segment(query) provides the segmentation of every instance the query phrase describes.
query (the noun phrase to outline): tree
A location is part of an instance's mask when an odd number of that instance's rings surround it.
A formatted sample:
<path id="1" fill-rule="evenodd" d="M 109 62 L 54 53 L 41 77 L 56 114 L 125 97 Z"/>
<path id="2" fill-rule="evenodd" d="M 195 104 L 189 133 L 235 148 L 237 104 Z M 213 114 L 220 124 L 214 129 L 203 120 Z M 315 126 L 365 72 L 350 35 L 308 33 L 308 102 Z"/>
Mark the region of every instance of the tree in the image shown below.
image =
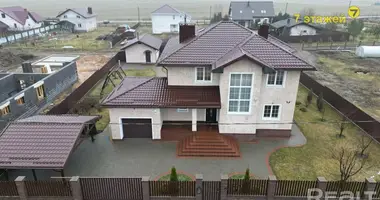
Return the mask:
<path id="1" fill-rule="evenodd" d="M 278 15 L 273 18 L 272 23 L 282 20 L 287 19 L 292 17 L 287 13 L 282 14 L 282 12 L 279 12 Z"/>
<path id="2" fill-rule="evenodd" d="M 344 131 L 350 124 L 345 116 L 342 116 L 342 121 L 341 119 L 338 123 L 339 128 L 339 132 L 338 136 L 339 138 L 343 138 L 344 137 L 343 133 Z"/>
<path id="3" fill-rule="evenodd" d="M 364 22 L 361 20 L 355 20 L 357 19 L 353 20 L 348 24 L 348 29 L 347 29 L 350 34 L 353 38 L 355 41 L 355 39 L 362 31 L 364 27 Z"/>
<path id="4" fill-rule="evenodd" d="M 228 14 L 225 14 L 222 19 L 224 21 L 229 21 L 230 18 Z"/>
<path id="5" fill-rule="evenodd" d="M 323 93 L 321 92 L 318 97 L 317 100 L 317 107 L 320 112 L 322 112 L 324 107 Z"/>
<path id="6" fill-rule="evenodd" d="M 171 168 L 170 181 L 178 181 L 178 177 L 177 174 L 176 169 L 174 166 Z"/>
<path id="7" fill-rule="evenodd" d="M 315 8 L 304 8 L 300 13 L 300 14 L 302 17 L 307 16 L 311 17 L 316 15 L 316 13 L 314 9 Z"/>
<path id="8" fill-rule="evenodd" d="M 313 91 L 314 90 L 310 89 L 307 96 L 306 103 L 306 107 L 307 107 L 312 103 L 313 95 Z"/>
<path id="9" fill-rule="evenodd" d="M 358 145 L 359 153 L 358 151 L 358 156 L 362 158 L 367 158 L 368 156 L 365 151 L 368 149 L 373 141 L 374 140 L 370 138 L 365 136 L 364 133 L 360 133 L 361 135 L 361 139 Z"/>
<path id="10" fill-rule="evenodd" d="M 171 169 L 170 180 L 169 184 L 169 188 L 167 189 L 169 189 L 168 193 L 173 196 L 177 195 L 179 191 L 178 188 L 178 183 L 177 185 L 178 180 L 177 171 L 176 173 L 176 168 L 173 166 Z"/>
<path id="11" fill-rule="evenodd" d="M 249 194 L 251 186 L 250 181 L 250 172 L 249 168 L 247 168 L 243 179 L 242 191 L 240 191 L 244 194 Z"/>
<path id="12" fill-rule="evenodd" d="M 361 159 L 356 155 L 356 151 L 343 144 L 344 145 L 339 145 L 336 149 L 332 150 L 332 157 L 339 165 L 339 170 L 341 183 L 341 187 L 339 188 L 342 188 L 343 184 L 351 177 L 357 174 L 365 167 L 366 163 L 366 159 Z"/>
<path id="13" fill-rule="evenodd" d="M 376 37 L 376 39 L 379 39 L 380 37 L 380 25 L 376 25 L 378 26 L 375 26 L 370 29 L 370 33 Z"/>
<path id="14" fill-rule="evenodd" d="M 218 13 L 214 13 L 213 17 L 212 17 L 210 22 L 211 24 L 214 23 L 218 22 L 222 20 L 223 20 L 222 13 L 223 12 L 216 12 Z"/>

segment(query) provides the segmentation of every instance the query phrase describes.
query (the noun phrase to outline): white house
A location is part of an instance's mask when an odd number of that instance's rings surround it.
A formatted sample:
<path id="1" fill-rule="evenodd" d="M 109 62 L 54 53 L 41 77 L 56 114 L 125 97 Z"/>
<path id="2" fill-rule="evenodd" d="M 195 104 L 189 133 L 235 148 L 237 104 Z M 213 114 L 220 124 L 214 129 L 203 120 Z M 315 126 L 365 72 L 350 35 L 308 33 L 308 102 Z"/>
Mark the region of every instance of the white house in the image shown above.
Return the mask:
<path id="1" fill-rule="evenodd" d="M 152 30 L 153 34 L 159 34 L 173 32 L 179 32 L 179 24 L 184 22 L 189 23 L 191 20 L 191 16 L 186 13 L 181 11 L 166 4 L 151 13 L 152 25 Z"/>
<path id="2" fill-rule="evenodd" d="M 0 8 L 0 21 L 4 28 L 7 27 L 8 32 L 9 31 L 19 31 L 28 30 L 41 27 L 43 23 L 42 21 L 43 19 L 41 16 L 34 12 L 29 11 L 26 9 L 19 6 L 13 6 L 11 7 L 4 7 Z"/>
<path id="3" fill-rule="evenodd" d="M 97 27 L 97 23 L 96 14 L 94 14 L 92 9 L 93 8 L 90 7 L 86 8 L 74 8 L 68 9 L 59 13 L 57 17 L 61 21 L 67 21 L 73 24 L 74 26 L 74 31 L 77 32 L 88 32 L 96 29 Z"/>
<path id="4" fill-rule="evenodd" d="M 143 34 L 145 35 L 140 36 L 128 41 L 126 45 L 125 45 L 120 49 L 125 51 L 126 61 L 126 63 L 132 63 L 147 64 L 156 63 L 157 60 L 159 56 L 161 44 L 162 44 L 162 40 L 161 39 L 148 34 Z"/>
<path id="5" fill-rule="evenodd" d="M 278 35 L 294 36 L 311 35 L 317 35 L 317 31 L 321 28 L 319 28 L 313 25 L 305 23 L 301 21 L 297 22 L 295 19 L 291 18 L 287 19 L 286 19 L 278 21 L 270 25 L 275 31 Z"/>

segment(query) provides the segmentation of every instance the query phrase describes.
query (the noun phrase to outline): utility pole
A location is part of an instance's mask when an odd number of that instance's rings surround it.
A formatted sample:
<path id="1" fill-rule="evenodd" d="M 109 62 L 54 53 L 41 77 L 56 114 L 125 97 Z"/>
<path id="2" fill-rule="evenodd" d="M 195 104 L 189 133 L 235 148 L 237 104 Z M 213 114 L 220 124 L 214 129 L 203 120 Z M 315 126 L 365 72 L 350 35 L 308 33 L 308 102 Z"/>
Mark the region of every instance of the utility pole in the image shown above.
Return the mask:
<path id="1" fill-rule="evenodd" d="M 287 13 L 288 3 L 286 3 L 285 12 L 284 14 Z"/>
<path id="2" fill-rule="evenodd" d="M 210 6 L 209 17 L 210 22 L 211 22 L 211 18 L 212 6 Z"/>
<path id="3" fill-rule="evenodd" d="M 139 7 L 137 7 L 138 15 L 138 23 L 140 23 L 140 12 Z"/>

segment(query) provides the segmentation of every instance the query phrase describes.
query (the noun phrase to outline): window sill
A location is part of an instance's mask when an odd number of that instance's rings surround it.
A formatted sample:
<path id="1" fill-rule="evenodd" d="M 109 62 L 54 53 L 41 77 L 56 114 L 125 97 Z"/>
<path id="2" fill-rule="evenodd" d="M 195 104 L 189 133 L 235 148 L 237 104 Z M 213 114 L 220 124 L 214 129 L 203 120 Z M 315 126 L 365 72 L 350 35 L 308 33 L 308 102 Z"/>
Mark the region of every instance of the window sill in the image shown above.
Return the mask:
<path id="1" fill-rule="evenodd" d="M 212 83 L 211 79 L 210 81 L 206 81 L 196 80 L 195 83 Z"/>
<path id="2" fill-rule="evenodd" d="M 262 118 L 262 120 L 267 121 L 280 121 L 280 118 Z"/>
<path id="3" fill-rule="evenodd" d="M 266 85 L 267 88 L 285 88 L 285 86 L 283 85 Z"/>
<path id="4" fill-rule="evenodd" d="M 242 116 L 247 115 L 251 115 L 251 112 L 227 112 L 228 115 L 244 115 Z"/>

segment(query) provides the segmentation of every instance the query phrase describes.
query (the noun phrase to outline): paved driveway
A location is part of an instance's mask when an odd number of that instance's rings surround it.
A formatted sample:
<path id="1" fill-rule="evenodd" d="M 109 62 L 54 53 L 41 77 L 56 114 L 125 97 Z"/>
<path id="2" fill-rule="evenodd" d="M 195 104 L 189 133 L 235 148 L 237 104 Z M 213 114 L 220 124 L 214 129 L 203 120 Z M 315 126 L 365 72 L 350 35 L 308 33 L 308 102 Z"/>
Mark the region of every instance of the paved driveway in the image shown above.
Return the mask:
<path id="1" fill-rule="evenodd" d="M 155 178 L 163 173 L 168 172 L 172 166 L 176 167 L 178 171 L 183 171 L 190 174 L 202 173 L 205 180 L 218 180 L 221 173 L 244 172 L 246 168 L 250 168 L 251 171 L 255 176 L 265 178 L 271 173 L 267 161 L 269 154 L 279 147 L 286 146 L 294 146 L 304 144 L 306 140 L 298 128 L 294 125 L 291 139 L 263 139 L 255 144 L 240 144 L 242 157 L 237 159 L 211 158 L 176 158 L 176 142 L 155 142 L 148 139 L 130 139 L 112 142 L 109 138 L 108 132 L 97 135 L 94 144 L 89 140 L 84 141 L 69 158 L 65 172 L 65 176 L 140 176 L 147 175 Z M 38 178 L 46 178 L 50 176 L 59 176 L 59 173 L 48 173 L 39 170 L 37 173 Z M 32 177 L 30 171 L 23 171 L 22 175 L 26 175 L 30 180 Z M 14 173 L 12 179 L 17 175 Z"/>

